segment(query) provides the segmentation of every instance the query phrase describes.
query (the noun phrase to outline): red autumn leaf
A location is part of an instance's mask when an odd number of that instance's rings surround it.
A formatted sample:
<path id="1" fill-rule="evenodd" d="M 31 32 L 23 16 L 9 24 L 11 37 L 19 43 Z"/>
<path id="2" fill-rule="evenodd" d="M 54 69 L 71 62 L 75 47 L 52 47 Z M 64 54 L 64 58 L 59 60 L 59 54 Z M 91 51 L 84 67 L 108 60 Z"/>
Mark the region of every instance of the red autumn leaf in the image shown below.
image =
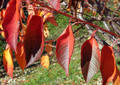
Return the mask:
<path id="1" fill-rule="evenodd" d="M 97 41 L 92 37 L 90 39 L 85 42 L 84 43 L 81 48 L 81 63 L 82 73 L 85 80 L 87 82 L 96 74 L 99 68 L 100 62 L 100 51 L 99 50 Z"/>
<path id="2" fill-rule="evenodd" d="M 53 15 L 53 17 L 49 17 L 47 20 L 52 24 L 56 26 L 58 26 L 58 25 L 54 17 Z"/>
<path id="3" fill-rule="evenodd" d="M 5 15 L 2 26 L 3 26 L 5 34 L 5 37 L 7 42 L 13 50 L 16 50 L 17 42 L 18 35 L 19 25 L 19 14 L 20 0 L 10 0 L 8 7 L 7 7 Z"/>
<path id="4" fill-rule="evenodd" d="M 119 71 L 116 70 L 118 70 L 116 64 L 115 58 L 113 50 L 114 49 L 110 46 L 105 45 L 102 49 L 101 54 L 101 63 L 100 68 L 103 81 L 103 85 L 105 85 L 114 79 L 114 83 L 116 81 L 115 77 L 118 77 L 116 76 L 120 77 L 119 75 Z"/>
<path id="5" fill-rule="evenodd" d="M 48 0 L 48 1 L 53 8 L 57 10 L 61 9 L 60 8 L 60 0 Z"/>
<path id="6" fill-rule="evenodd" d="M 35 15 L 33 16 L 32 16 L 31 20 L 30 20 L 27 28 L 26 33 L 24 37 L 24 46 L 26 57 L 27 62 L 27 66 L 31 65 L 32 63 L 39 59 L 43 51 L 44 46 L 44 42 L 43 27 L 43 21 L 41 17 L 36 15 Z"/>
<path id="7" fill-rule="evenodd" d="M 3 53 L 3 63 L 5 70 L 6 70 L 8 75 L 12 78 L 13 78 L 13 68 L 14 68 L 12 56 L 12 49 L 11 51 L 10 47 L 9 47 L 5 49 Z"/>
<path id="8" fill-rule="evenodd" d="M 72 30 L 72 26 L 70 25 L 68 25 L 68 26 L 64 31 L 59 37 L 57 40 L 56 49 L 56 54 L 58 62 L 63 68 L 65 70 L 67 77 L 69 74 L 69 65 L 71 58 L 73 50 L 74 44 L 74 38 Z"/>
<path id="9" fill-rule="evenodd" d="M 19 42 L 17 45 L 16 54 L 15 52 L 16 58 L 16 59 L 18 63 L 22 70 L 24 70 L 24 69 L 26 65 L 26 61 L 25 56 L 24 47 L 22 42 Z"/>

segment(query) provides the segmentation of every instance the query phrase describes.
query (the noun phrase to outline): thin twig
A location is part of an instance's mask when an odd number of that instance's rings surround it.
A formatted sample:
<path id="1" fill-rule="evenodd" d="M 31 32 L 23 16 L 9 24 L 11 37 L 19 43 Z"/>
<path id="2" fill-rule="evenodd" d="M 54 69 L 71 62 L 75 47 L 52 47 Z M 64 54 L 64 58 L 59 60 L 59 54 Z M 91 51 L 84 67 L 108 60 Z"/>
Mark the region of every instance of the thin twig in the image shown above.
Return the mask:
<path id="1" fill-rule="evenodd" d="M 111 46 L 113 47 L 119 40 L 120 42 L 120 39 L 116 39 L 112 44 Z"/>

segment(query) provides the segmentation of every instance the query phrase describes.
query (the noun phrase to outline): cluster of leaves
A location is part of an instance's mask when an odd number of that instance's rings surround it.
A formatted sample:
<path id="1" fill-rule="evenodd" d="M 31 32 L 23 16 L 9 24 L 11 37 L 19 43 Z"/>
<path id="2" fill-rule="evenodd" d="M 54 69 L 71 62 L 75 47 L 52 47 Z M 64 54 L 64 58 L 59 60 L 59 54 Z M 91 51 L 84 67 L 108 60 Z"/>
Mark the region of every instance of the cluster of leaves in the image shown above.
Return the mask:
<path id="1" fill-rule="evenodd" d="M 88 40 L 82 45 L 81 50 L 81 65 L 82 71 L 84 78 L 86 81 L 87 83 L 94 75 L 95 74 L 96 74 L 99 69 L 100 66 L 100 69 L 103 81 L 103 85 L 105 85 L 109 83 L 111 81 L 112 81 L 114 85 L 119 85 L 120 74 L 116 65 L 115 56 L 114 57 L 113 47 L 108 45 L 109 44 L 105 44 L 102 49 L 101 52 L 100 54 L 100 52 L 97 41 L 96 40 L 94 37 L 94 31 L 90 39 Z"/>
<path id="2" fill-rule="evenodd" d="M 98 26 L 80 19 L 77 19 L 76 14 L 77 6 L 78 2 L 85 3 L 86 3 L 87 6 L 90 1 L 88 0 L 84 0 L 87 1 L 81 0 L 70 0 L 68 8 L 70 8 L 72 5 L 75 10 L 75 17 L 59 11 L 60 7 L 60 0 L 36 1 L 38 0 L 9 0 L 11 1 L 5 0 L 1 0 L 3 1 L 0 1 L 1 8 L 6 5 L 7 5 L 7 9 L 1 9 L 1 33 L 2 35 L 5 39 L 7 43 L 5 51 L 3 53 L 3 61 L 4 67 L 7 72 L 9 76 L 13 77 L 13 67 L 14 69 L 13 62 L 13 50 L 15 53 L 16 59 L 18 63 L 22 70 L 27 67 L 34 63 L 35 61 L 39 60 L 43 52 L 43 50 L 45 46 L 44 44 L 46 43 L 45 38 L 48 37 L 49 33 L 46 26 L 46 22 L 48 21 L 54 25 L 57 26 L 57 24 L 54 18 L 54 11 L 55 11 L 68 17 L 78 20 L 79 21 L 74 23 L 88 24 L 98 29 L 91 34 L 91 38 L 84 42 L 81 48 L 81 63 L 82 73 L 85 80 L 87 83 L 98 71 L 100 67 L 101 72 L 103 80 L 103 85 L 105 85 L 111 81 L 113 81 L 113 84 L 116 85 L 120 84 L 120 74 L 118 68 L 117 68 L 114 54 L 113 50 L 113 46 L 110 46 L 106 44 L 105 44 L 102 49 L 100 54 L 100 52 L 97 41 L 96 42 L 95 35 L 96 31 L 99 29 L 117 37 L 120 37 L 120 35 L 110 32 Z M 66 76 L 69 76 L 69 66 L 74 46 L 74 34 L 72 30 L 72 29 L 71 21 L 69 24 L 62 33 L 55 41 L 57 42 L 56 45 L 56 54 L 58 62 L 63 68 L 66 72 Z M 41 58 L 41 63 L 44 67 L 48 68 L 49 64 L 49 58 L 46 54 L 45 56 Z M 27 14 L 28 12 L 27 18 L 24 12 L 23 8 L 26 8 Z M 105 12 L 97 12 L 101 15 L 105 13 Z M 45 4 L 45 2 L 51 6 L 51 7 Z M 6 2 L 8 2 L 9 3 L 4 4 L 2 4 Z M 27 23 L 23 23 L 24 20 Z M 104 8 L 102 11 L 105 10 Z"/>

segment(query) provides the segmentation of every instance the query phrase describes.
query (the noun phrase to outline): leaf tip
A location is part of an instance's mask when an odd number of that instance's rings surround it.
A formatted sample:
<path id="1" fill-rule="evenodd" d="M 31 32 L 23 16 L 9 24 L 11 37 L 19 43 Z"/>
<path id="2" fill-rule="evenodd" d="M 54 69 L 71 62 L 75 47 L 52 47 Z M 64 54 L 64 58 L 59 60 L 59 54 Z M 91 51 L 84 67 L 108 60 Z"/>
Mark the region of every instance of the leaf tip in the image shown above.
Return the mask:
<path id="1" fill-rule="evenodd" d="M 7 73 L 13 80 L 13 67 L 9 67 L 8 69 L 9 69 Z"/>

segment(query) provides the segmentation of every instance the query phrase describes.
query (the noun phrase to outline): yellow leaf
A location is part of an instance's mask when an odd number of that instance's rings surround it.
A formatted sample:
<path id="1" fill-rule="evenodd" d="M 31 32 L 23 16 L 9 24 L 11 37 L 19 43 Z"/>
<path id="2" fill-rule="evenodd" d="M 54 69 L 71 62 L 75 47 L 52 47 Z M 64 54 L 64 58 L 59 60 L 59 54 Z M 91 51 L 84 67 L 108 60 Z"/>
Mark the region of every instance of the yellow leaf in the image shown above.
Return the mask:
<path id="1" fill-rule="evenodd" d="M 41 11 L 39 15 L 40 17 L 41 15 L 41 17 L 45 15 L 45 11 Z"/>
<path id="2" fill-rule="evenodd" d="M 41 64 L 43 67 L 48 69 L 49 65 L 49 56 L 47 54 L 41 57 Z"/>
<path id="3" fill-rule="evenodd" d="M 44 26 L 44 35 L 46 39 L 49 35 L 49 31 L 46 23 Z"/>
<path id="4" fill-rule="evenodd" d="M 4 50 L 3 55 L 3 62 L 5 70 L 6 70 L 8 75 L 12 78 L 13 78 L 13 68 L 14 68 L 12 56 L 12 52 L 9 46 L 8 48 Z"/>

